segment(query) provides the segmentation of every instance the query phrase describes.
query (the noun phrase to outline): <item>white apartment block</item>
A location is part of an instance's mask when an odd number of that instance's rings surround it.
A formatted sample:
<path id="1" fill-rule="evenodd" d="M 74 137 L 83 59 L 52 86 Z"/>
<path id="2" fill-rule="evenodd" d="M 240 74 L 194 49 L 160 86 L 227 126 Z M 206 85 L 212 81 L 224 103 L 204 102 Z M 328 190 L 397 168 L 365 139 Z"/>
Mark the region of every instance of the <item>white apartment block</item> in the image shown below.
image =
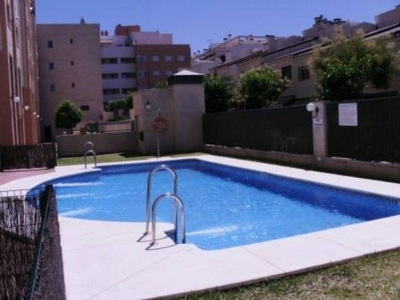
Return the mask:
<path id="1" fill-rule="evenodd" d="M 190 49 L 189 45 L 177 45 L 173 44 L 172 34 L 167 34 L 156 32 L 141 32 L 139 25 L 127 26 L 117 25 L 114 35 L 108 35 L 108 32 L 102 31 L 100 36 L 102 73 L 103 101 L 106 102 L 119 99 L 130 92 L 142 89 L 153 88 L 158 81 L 166 80 L 167 78 L 181 69 L 190 67 Z"/>

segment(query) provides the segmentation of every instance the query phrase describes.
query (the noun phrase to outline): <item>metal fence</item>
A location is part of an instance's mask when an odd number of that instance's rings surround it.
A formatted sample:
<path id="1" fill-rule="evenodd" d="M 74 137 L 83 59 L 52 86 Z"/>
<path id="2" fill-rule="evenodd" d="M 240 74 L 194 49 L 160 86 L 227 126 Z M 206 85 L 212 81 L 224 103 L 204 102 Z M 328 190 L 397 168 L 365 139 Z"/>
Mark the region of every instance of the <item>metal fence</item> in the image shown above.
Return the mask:
<path id="1" fill-rule="evenodd" d="M 0 146 L 0 166 L 1 170 L 14 169 L 20 169 L 43 168 L 54 168 L 57 164 L 56 151 L 54 143 L 47 143 L 43 144 L 31 145 L 9 146 Z"/>
<path id="2" fill-rule="evenodd" d="M 400 97 L 394 97 L 369 100 L 350 101 L 357 104 L 357 126 L 341 126 L 339 123 L 339 105 L 342 103 L 327 103 L 328 137 L 328 155 L 331 157 L 342 157 L 364 161 L 369 161 L 380 162 L 385 161 L 395 163 L 400 163 Z"/>
<path id="3" fill-rule="evenodd" d="M 62 261 L 57 214 L 55 203 L 55 194 L 51 185 L 41 190 L 1 192 L 0 203 L 0 299 L 65 299 L 65 289 L 62 268 Z"/>
<path id="4" fill-rule="evenodd" d="M 205 144 L 221 145 L 228 147 L 236 147 L 266 151 L 276 151 L 299 154 L 313 154 L 312 127 L 312 121 L 310 115 L 306 110 L 304 105 L 298 106 L 254 110 L 207 114 L 204 117 L 203 128 L 204 140 Z"/>

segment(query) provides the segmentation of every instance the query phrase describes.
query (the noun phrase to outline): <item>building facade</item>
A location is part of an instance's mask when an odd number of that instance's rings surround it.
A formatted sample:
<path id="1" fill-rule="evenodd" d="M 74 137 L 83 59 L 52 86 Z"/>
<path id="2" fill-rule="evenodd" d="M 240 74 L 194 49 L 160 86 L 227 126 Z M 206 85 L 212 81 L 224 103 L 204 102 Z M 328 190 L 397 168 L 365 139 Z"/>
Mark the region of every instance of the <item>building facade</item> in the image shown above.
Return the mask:
<path id="1" fill-rule="evenodd" d="M 247 41 L 244 37 L 230 38 L 219 45 L 213 45 L 202 53 L 194 53 L 191 70 L 204 73 L 215 72 L 222 76 L 227 76 L 237 81 L 241 74 L 253 68 L 265 65 L 272 67 L 283 76 L 291 80 L 291 85 L 283 94 L 281 103 L 285 104 L 314 99 L 316 94 L 315 89 L 316 76 L 310 66 L 310 62 L 315 49 L 325 40 L 333 37 L 339 26 L 348 36 L 362 30 L 366 39 L 372 39 L 384 36 L 391 37 L 398 39 L 400 26 L 400 4 L 393 9 L 376 16 L 374 24 L 365 22 L 357 23 L 342 20 L 338 18 L 331 20 L 326 19 L 321 15 L 315 18 L 314 23 L 310 28 L 304 30 L 301 36 L 281 37 L 267 36 L 263 39 L 259 38 L 260 42 L 245 51 L 239 51 L 242 43 Z M 395 93 L 400 91 L 400 81 L 398 77 L 393 80 L 390 90 L 384 91 L 375 90 L 369 87 L 364 92 L 370 96 Z M 229 41 L 240 41 L 234 43 Z M 209 66 L 208 71 L 205 66 Z"/>
<path id="2" fill-rule="evenodd" d="M 38 79 L 37 58 L 36 29 L 35 4 L 35 0 L 4 0 L 0 2 L 0 64 L 2 67 L 0 74 L 0 126 L 1 130 L 0 137 L 0 145 L 21 145 L 36 144 L 40 139 L 40 128 Z"/>
<path id="3" fill-rule="evenodd" d="M 157 82 L 163 81 L 179 70 L 190 67 L 190 49 L 189 45 L 179 45 L 173 44 L 172 34 L 167 34 L 156 32 L 142 32 L 140 26 L 136 25 L 131 25 L 127 26 L 117 25 L 113 35 L 109 35 L 107 31 L 102 31 L 100 36 L 103 88 L 103 100 L 106 102 L 119 99 L 131 92 L 143 89 L 154 88 Z"/>
<path id="4" fill-rule="evenodd" d="M 86 24 L 82 19 L 79 24 L 41 24 L 37 25 L 38 37 L 39 69 L 40 78 L 41 114 L 43 129 L 43 138 L 46 140 L 52 140 L 55 135 L 62 133 L 65 129 L 60 129 L 55 127 L 55 110 L 61 101 L 68 100 L 74 103 L 83 113 L 82 123 L 100 121 L 103 110 L 101 67 L 101 60 L 99 43 L 100 29 L 99 24 Z"/>

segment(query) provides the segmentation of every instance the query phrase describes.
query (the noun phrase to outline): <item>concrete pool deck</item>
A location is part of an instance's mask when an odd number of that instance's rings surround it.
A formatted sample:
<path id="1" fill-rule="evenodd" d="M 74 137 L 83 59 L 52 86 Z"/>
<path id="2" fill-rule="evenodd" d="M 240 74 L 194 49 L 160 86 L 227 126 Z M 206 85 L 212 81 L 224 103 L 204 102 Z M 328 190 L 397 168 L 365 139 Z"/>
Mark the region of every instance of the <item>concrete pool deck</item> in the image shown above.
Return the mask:
<path id="1" fill-rule="evenodd" d="M 93 299 L 97 300 L 114 299 L 148 299 L 166 296 L 182 295 L 188 292 L 230 287 L 288 275 L 377 252 L 400 248 L 400 215 L 378 220 L 276 240 L 239 247 L 213 251 L 203 251 L 190 244 L 174 244 L 163 232 L 172 225 L 166 224 L 157 224 L 157 244 L 150 247 L 151 236 L 143 237 L 144 223 L 128 223 L 93 221 L 59 217 L 60 225 L 67 299 Z M 400 194 L 400 184 L 335 175 L 249 161 L 206 155 L 200 155 L 193 158 L 242 167 L 290 177 L 399 198 Z M 55 171 L 11 181 L 0 186 L 0 190 L 26 189 L 56 177 L 86 171 L 81 165 L 69 167 L 56 167 Z M 163 157 L 160 161 L 171 159 Z"/>

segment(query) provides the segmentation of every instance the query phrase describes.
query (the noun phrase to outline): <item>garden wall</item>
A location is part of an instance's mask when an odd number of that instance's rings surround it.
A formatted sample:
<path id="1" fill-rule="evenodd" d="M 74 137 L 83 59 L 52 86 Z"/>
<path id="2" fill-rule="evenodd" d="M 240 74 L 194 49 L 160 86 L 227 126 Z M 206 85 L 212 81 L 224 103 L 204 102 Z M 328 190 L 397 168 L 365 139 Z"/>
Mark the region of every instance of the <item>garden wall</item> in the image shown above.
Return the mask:
<path id="1" fill-rule="evenodd" d="M 103 133 L 91 134 L 69 135 L 64 135 L 56 136 L 58 157 L 65 157 L 84 156 L 86 151 L 85 144 L 90 141 L 94 144 L 94 150 L 97 155 L 100 154 L 127 152 L 138 152 L 138 135 L 136 131 L 126 131 L 128 132 Z"/>

